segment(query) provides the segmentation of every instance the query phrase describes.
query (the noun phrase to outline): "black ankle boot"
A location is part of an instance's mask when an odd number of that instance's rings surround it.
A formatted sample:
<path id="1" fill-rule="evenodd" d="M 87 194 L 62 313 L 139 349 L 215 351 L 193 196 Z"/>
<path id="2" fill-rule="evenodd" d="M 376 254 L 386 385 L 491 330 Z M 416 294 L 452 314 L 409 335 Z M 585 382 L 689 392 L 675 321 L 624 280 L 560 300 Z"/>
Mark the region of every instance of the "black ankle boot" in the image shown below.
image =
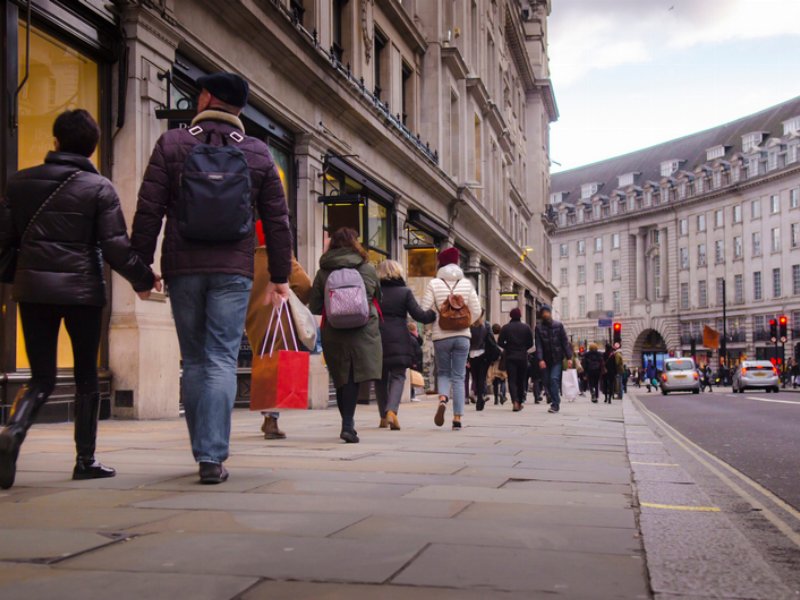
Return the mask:
<path id="1" fill-rule="evenodd" d="M 75 398 L 75 431 L 74 435 L 77 453 L 77 459 L 73 474 L 73 480 L 80 480 L 115 477 L 116 470 L 105 466 L 94 459 L 100 403 L 100 396 L 98 392 L 77 394 Z"/>
<path id="2" fill-rule="evenodd" d="M 21 445 L 26 436 L 28 430 L 33 423 L 40 408 L 46 401 L 49 395 L 36 387 L 20 389 L 12 406 L 8 425 L 0 433 L 0 489 L 8 489 L 14 485 L 16 470 L 16 463 Z"/>
<path id="3" fill-rule="evenodd" d="M 116 475 L 115 469 L 105 466 L 93 457 L 84 458 L 79 456 L 76 461 L 76 464 L 73 471 L 73 480 L 84 480 L 106 478 L 110 478 Z"/>

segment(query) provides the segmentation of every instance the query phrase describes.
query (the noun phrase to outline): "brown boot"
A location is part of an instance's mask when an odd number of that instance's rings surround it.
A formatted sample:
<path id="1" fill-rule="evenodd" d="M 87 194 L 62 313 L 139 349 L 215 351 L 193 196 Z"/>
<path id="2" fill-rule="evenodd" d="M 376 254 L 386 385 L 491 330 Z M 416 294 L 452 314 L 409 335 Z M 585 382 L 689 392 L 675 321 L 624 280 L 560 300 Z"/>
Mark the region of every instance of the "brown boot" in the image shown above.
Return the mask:
<path id="1" fill-rule="evenodd" d="M 265 436 L 265 439 L 272 440 L 279 440 L 286 439 L 286 434 L 278 428 L 278 420 L 270 416 L 265 416 L 265 419 L 261 429 Z"/>
<path id="2" fill-rule="evenodd" d="M 388 428 L 389 427 L 388 418 L 384 417 L 380 419 L 379 428 L 384 429 Z"/>
<path id="3" fill-rule="evenodd" d="M 391 430 L 401 430 L 397 414 L 392 411 L 388 411 L 386 419 Z"/>

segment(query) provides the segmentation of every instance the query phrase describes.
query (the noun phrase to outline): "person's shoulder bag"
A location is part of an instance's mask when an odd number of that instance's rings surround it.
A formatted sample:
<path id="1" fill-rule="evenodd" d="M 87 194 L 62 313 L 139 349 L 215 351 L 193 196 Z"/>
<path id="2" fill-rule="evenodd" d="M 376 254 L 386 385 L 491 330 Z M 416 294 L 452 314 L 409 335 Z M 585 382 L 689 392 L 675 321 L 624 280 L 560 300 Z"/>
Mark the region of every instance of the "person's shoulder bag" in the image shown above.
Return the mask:
<path id="1" fill-rule="evenodd" d="M 16 246 L 11 245 L 3 249 L 0 253 L 0 282 L 5 283 L 13 283 L 15 276 L 20 248 L 27 238 L 33 226 L 38 218 L 47 206 L 61 191 L 69 182 L 81 172 L 79 170 L 74 172 L 61 183 L 42 203 L 30 219 Z"/>

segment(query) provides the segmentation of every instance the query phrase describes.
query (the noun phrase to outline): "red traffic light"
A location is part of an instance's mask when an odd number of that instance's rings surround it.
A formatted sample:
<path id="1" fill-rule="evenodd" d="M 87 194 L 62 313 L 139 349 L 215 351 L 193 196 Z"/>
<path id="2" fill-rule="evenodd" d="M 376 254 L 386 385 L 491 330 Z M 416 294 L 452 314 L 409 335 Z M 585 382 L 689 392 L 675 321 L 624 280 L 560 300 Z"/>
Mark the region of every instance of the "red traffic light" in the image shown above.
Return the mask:
<path id="1" fill-rule="evenodd" d="M 777 322 L 776 321 L 774 318 L 772 319 L 770 319 L 769 324 L 771 326 L 775 326 Z"/>
<path id="2" fill-rule="evenodd" d="M 617 332 L 621 331 L 621 327 L 622 327 L 621 323 L 617 322 L 613 324 L 613 329 L 616 333 Z"/>
<path id="3" fill-rule="evenodd" d="M 779 318 L 781 326 L 782 325 L 786 325 L 787 323 L 787 317 L 783 315 Z"/>

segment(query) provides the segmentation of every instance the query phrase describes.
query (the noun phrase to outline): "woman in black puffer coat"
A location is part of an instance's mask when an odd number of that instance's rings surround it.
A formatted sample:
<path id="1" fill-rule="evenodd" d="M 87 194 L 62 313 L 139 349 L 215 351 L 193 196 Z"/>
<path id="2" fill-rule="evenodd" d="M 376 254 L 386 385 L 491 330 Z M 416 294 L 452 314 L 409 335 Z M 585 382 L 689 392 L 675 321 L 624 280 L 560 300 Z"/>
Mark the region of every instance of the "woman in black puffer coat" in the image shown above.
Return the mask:
<path id="1" fill-rule="evenodd" d="M 389 427 L 393 430 L 399 430 L 400 426 L 397 416 L 406 378 L 406 370 L 412 366 L 416 357 L 418 343 L 408 331 L 408 316 L 424 324 L 433 323 L 436 319 L 436 312 L 432 310 L 425 311 L 421 309 L 412 292 L 406 285 L 401 264 L 387 259 L 377 267 L 381 285 L 381 299 L 380 304 L 383 318 L 380 325 L 383 350 L 383 366 L 382 379 L 376 383 L 376 395 L 378 402 L 381 420 L 380 428 Z"/>
<path id="2" fill-rule="evenodd" d="M 21 390 L 14 403 L 8 425 L 0 434 L 0 489 L 13 486 L 18 451 L 38 411 L 55 388 L 58 334 L 62 320 L 71 339 L 74 357 L 75 401 L 75 436 L 77 459 L 72 479 L 90 479 L 113 476 L 115 471 L 100 464 L 94 457 L 99 407 L 97 360 L 101 334 L 102 314 L 106 299 L 103 260 L 132 283 L 136 291 L 145 294 L 155 287 L 160 290 L 160 279 L 132 252 L 119 199 L 111 182 L 99 174 L 88 158 L 95 152 L 100 130 L 94 119 L 84 109 L 63 112 L 52 126 L 57 148 L 48 154 L 44 164 L 17 172 L 9 181 L 6 198 L 0 209 L 0 247 L 5 253 L 18 248 L 18 258 L 14 274 L 13 297 L 18 305 L 32 377 L 29 386 Z"/>

